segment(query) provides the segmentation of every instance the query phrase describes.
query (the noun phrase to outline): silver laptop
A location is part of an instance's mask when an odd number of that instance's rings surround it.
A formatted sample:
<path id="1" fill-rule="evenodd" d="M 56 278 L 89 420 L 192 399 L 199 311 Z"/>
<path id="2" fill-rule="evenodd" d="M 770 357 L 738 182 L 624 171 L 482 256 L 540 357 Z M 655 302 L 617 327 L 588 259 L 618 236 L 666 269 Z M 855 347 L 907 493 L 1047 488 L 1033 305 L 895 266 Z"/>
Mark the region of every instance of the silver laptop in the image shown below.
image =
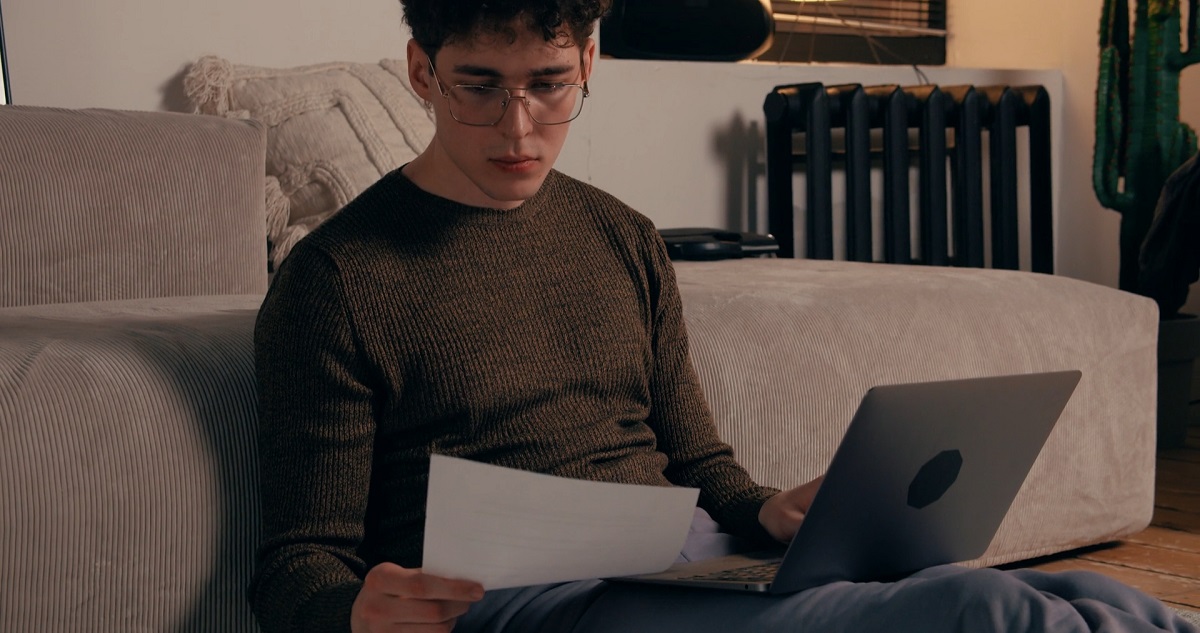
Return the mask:
<path id="1" fill-rule="evenodd" d="M 776 593 L 794 592 L 836 581 L 890 581 L 927 567 L 979 558 L 986 550 L 1081 377 L 1078 370 L 874 387 L 865 395 L 830 464 L 825 479 L 798 533 L 785 551 L 781 549 L 678 564 L 661 573 L 627 577 L 618 580 Z"/>

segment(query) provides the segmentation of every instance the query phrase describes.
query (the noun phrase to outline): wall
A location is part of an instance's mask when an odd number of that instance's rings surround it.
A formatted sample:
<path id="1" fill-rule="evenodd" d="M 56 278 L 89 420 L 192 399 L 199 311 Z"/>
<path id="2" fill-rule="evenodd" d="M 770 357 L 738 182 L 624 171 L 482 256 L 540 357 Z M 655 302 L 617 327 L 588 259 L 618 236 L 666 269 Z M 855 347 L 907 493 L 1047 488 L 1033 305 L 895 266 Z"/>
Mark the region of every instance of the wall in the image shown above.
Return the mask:
<path id="1" fill-rule="evenodd" d="M 1057 68 L 1063 71 L 1065 126 L 1062 130 L 1065 155 L 1058 183 L 1061 203 L 1059 221 L 1058 259 L 1061 272 L 1115 287 L 1118 273 L 1117 244 L 1120 215 L 1099 205 L 1091 186 L 1091 161 L 1095 124 L 1094 118 L 1099 26 L 1104 0 L 1009 0 L 1005 2 L 986 2 L 982 0 L 960 0 L 950 3 L 949 27 L 953 33 L 948 52 L 948 64 L 967 67 L 990 67 Z M 1181 118 L 1195 129 L 1200 129 L 1200 68 L 1190 67 L 1181 78 Z M 1200 313 L 1200 285 L 1193 287 L 1186 310 Z"/>
<path id="2" fill-rule="evenodd" d="M 736 64 L 602 59 L 597 67 L 585 115 L 576 124 L 560 165 L 566 172 L 585 176 L 650 216 L 661 226 L 719 226 L 765 230 L 765 178 L 762 174 L 763 128 L 762 102 L 774 85 L 806 82 L 914 85 L 919 82 L 911 67 L 803 66 L 757 63 Z M 1012 85 L 1043 84 L 1056 102 L 1061 94 L 1061 77 L 1057 71 L 1001 71 L 925 68 L 929 80 L 941 84 Z M 835 212 L 842 197 L 835 180 Z M 1054 130 L 1062 122 L 1055 115 Z"/>
<path id="3" fill-rule="evenodd" d="M 204 54 L 217 54 L 242 63 L 283 66 L 338 60 L 368 61 L 402 56 L 405 36 L 395 0 L 331 3 L 318 0 L 38 0 L 4 0 L 4 16 L 15 103 L 69 107 L 93 106 L 138 109 L 182 109 L 178 77 L 189 63 Z M 761 99 L 774 84 L 806 81 L 915 84 L 912 69 L 760 64 L 661 63 L 602 59 L 585 116 L 577 123 L 559 166 L 565 171 L 613 191 L 664 226 L 699 225 L 754 226 L 765 199 L 761 177 L 751 176 L 761 143 Z M 951 39 L 948 68 L 924 68 L 932 81 L 943 83 L 1045 83 L 1050 89 L 1060 116 L 1055 123 L 1055 148 L 1064 158 L 1056 173 L 1058 208 L 1058 269 L 1062 274 L 1115 285 L 1117 214 L 1099 207 L 1090 189 L 1090 164 L 1099 0 L 1012 0 L 1001 3 L 959 0 L 950 6 Z M 1185 75 L 1184 118 L 1200 124 L 1200 70 Z M 971 68 L 1029 68 L 1042 72 L 975 70 Z"/>
<path id="4" fill-rule="evenodd" d="M 6 0 L 2 1 L 14 103 L 66 107 L 103 107 L 141 109 L 176 109 L 183 106 L 178 77 L 192 61 L 205 54 L 216 54 L 243 63 L 270 66 L 299 65 L 333 60 L 374 61 L 386 57 L 403 57 L 406 37 L 397 0 L 357 0 L 345 3 L 313 0 Z"/>

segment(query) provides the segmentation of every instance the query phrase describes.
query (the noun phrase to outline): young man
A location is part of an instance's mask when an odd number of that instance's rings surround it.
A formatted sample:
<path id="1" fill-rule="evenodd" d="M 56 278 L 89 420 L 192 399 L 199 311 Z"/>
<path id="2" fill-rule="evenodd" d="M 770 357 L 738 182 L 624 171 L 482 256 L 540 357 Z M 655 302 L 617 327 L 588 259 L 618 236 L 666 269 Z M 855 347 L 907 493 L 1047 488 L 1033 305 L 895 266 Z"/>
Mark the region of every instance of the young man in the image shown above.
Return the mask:
<path id="1" fill-rule="evenodd" d="M 791 539 L 804 516 L 818 482 L 784 492 L 755 485 L 717 436 L 691 364 L 673 271 L 652 223 L 610 196 L 552 170 L 570 124 L 584 105 L 597 49 L 590 31 L 609 3 L 604 0 L 404 0 L 405 18 L 414 33 L 407 49 L 411 84 L 436 115 L 436 137 L 421 155 L 371 188 L 299 244 L 281 267 L 259 317 L 255 341 L 260 390 L 264 536 L 250 598 L 262 628 L 269 631 L 458 631 L 1001 630 L 1012 620 L 1015 630 L 1185 630 L 1154 600 L 1096 576 L 1044 576 L 936 568 L 894 585 L 836 584 L 781 598 L 614 585 L 591 581 L 490 592 L 469 581 L 434 577 L 420 572 L 428 457 L 434 452 L 563 476 L 629 483 L 698 486 L 701 506 L 730 536 L 705 534 L 689 540 L 689 554 L 702 556 L 738 543 Z M 698 513 L 697 533 L 716 525 Z"/>

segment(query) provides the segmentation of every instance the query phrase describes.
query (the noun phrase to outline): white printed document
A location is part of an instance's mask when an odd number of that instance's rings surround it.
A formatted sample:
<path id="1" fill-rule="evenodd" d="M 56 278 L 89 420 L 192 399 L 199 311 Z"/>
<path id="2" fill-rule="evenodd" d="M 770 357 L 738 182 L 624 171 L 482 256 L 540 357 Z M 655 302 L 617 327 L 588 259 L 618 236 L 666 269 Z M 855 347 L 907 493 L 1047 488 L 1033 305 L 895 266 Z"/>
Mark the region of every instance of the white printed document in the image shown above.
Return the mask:
<path id="1" fill-rule="evenodd" d="M 688 533 L 699 491 L 693 488 L 628 485 L 570 479 L 500 467 L 434 454 L 431 460 L 426 517 L 423 570 L 434 575 L 479 581 L 487 590 L 547 583 L 658 572 L 675 562 Z"/>

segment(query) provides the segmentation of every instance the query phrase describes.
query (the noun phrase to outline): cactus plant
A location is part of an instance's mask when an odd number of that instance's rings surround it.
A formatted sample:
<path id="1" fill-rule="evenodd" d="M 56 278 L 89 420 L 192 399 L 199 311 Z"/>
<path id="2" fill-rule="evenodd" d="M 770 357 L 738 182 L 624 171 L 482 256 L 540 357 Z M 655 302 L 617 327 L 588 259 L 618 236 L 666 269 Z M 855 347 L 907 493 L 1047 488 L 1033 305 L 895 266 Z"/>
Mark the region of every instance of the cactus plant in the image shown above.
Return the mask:
<path id="1" fill-rule="evenodd" d="M 1181 0 L 1136 0 L 1132 39 L 1128 0 L 1105 0 L 1100 37 L 1100 60 L 1096 107 L 1096 141 L 1093 166 L 1093 185 L 1101 204 L 1121 214 L 1119 288 L 1138 293 L 1139 252 L 1153 221 L 1159 197 L 1167 178 L 1198 151 L 1196 132 L 1179 120 L 1179 78 L 1183 68 L 1200 62 L 1200 48 L 1197 41 L 1200 34 L 1200 0 L 1188 0 L 1187 50 L 1181 50 Z"/>

